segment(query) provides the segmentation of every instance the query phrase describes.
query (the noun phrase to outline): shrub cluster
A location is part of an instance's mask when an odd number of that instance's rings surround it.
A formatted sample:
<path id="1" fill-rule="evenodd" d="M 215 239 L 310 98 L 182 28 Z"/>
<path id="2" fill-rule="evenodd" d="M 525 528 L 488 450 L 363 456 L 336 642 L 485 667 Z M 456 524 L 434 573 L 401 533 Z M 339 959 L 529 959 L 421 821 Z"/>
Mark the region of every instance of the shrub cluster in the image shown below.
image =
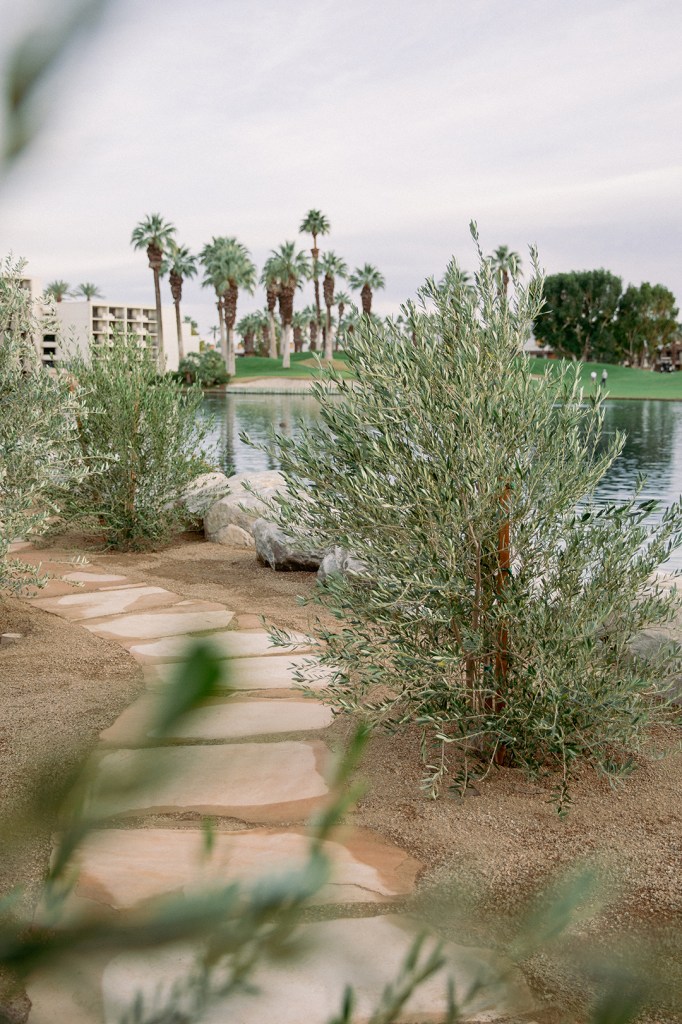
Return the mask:
<path id="1" fill-rule="evenodd" d="M 190 353 L 180 362 L 176 377 L 180 381 L 189 384 L 197 384 L 203 388 L 229 383 L 230 378 L 223 358 L 216 350 L 210 350 L 200 353 Z"/>

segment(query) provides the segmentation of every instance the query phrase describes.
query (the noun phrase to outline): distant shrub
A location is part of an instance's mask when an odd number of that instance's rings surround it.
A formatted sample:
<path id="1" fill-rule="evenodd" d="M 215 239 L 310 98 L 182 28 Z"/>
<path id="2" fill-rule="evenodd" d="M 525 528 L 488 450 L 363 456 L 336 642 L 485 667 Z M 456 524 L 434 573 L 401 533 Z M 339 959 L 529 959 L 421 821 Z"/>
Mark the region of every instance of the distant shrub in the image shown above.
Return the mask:
<path id="1" fill-rule="evenodd" d="M 0 589 L 15 592 L 38 578 L 34 569 L 18 559 L 9 557 L 9 544 L 20 538 L 29 538 L 44 532 L 57 511 L 52 492 L 56 479 L 69 486 L 76 481 L 80 471 L 74 414 L 77 396 L 69 391 L 69 383 L 63 375 L 51 374 L 40 364 L 33 341 L 48 326 L 37 318 L 30 293 L 21 283 L 23 263 L 6 260 L 0 267 Z"/>
<path id="2" fill-rule="evenodd" d="M 177 379 L 189 384 L 197 384 L 203 387 L 210 387 L 227 383 L 231 379 L 226 369 L 225 362 L 220 353 L 214 350 L 208 350 L 200 353 L 190 353 L 180 362 L 177 373 Z"/>
<path id="3" fill-rule="evenodd" d="M 78 383 L 78 437 L 87 474 L 78 485 L 58 494 L 64 521 L 104 534 L 107 544 L 119 548 L 142 548 L 162 543 L 188 519 L 181 499 L 192 480 L 205 470 L 205 458 L 200 454 L 209 424 L 197 416 L 203 399 L 199 387 L 181 391 L 170 377 L 158 375 L 153 353 L 132 336 L 116 336 L 111 345 L 94 348 L 88 361 L 79 355 L 69 363 L 69 370 Z"/>

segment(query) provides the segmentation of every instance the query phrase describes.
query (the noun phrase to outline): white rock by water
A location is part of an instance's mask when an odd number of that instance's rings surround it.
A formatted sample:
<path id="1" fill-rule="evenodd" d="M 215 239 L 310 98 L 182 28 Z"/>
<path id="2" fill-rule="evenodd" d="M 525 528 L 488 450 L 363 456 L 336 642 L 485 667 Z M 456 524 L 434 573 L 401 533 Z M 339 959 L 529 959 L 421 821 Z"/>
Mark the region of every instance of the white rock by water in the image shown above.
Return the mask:
<path id="1" fill-rule="evenodd" d="M 281 473 L 274 471 L 258 473 L 245 473 L 229 478 L 229 493 L 213 505 L 204 515 L 204 531 L 207 540 L 227 545 L 248 546 L 243 536 L 232 531 L 228 533 L 228 527 L 235 526 L 248 535 L 253 537 L 253 525 L 256 520 L 267 514 L 267 509 L 260 497 L 268 499 L 285 490 L 284 478 Z M 258 493 L 260 498 L 244 489 L 244 483 L 249 483 Z"/>

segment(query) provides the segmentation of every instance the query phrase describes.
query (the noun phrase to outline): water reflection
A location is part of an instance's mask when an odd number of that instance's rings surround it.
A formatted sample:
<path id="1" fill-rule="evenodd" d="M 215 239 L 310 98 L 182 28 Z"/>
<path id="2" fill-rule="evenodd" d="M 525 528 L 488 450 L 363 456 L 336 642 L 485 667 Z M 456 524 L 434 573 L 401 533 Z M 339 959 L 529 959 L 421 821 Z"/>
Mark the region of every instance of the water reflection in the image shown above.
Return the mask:
<path id="1" fill-rule="evenodd" d="M 682 489 L 682 453 L 680 444 L 682 427 L 682 403 L 655 401 L 613 401 L 606 404 L 604 444 L 618 429 L 627 434 L 624 451 L 601 482 L 596 497 L 603 502 L 630 497 L 640 471 L 647 479 L 642 498 L 654 498 L 666 505 L 677 499 Z M 288 436 L 297 436 L 297 421 L 314 419 L 317 415 L 317 403 L 312 397 L 304 395 L 216 395 L 205 397 L 205 411 L 215 417 L 216 426 L 211 439 L 218 442 L 223 466 L 237 472 L 256 471 L 279 468 L 272 455 L 248 447 L 239 440 L 239 432 L 246 431 L 257 441 L 266 441 L 272 427 Z M 682 551 L 678 551 L 670 564 L 682 569 Z"/>

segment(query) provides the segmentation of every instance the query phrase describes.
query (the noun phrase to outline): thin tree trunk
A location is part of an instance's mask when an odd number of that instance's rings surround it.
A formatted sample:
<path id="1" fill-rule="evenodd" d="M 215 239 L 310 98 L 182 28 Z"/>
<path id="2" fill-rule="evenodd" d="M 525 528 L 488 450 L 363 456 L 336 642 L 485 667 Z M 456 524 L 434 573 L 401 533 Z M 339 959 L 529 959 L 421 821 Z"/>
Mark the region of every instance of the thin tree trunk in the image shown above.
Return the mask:
<path id="1" fill-rule="evenodd" d="M 331 320 L 331 307 L 328 306 L 326 316 L 326 328 L 324 350 L 324 360 L 331 362 L 333 355 L 333 343 L 334 337 Z"/>
<path id="2" fill-rule="evenodd" d="M 273 359 L 277 359 L 277 343 L 275 319 L 274 311 L 269 311 L 269 358 Z"/>
<path id="3" fill-rule="evenodd" d="M 229 327 L 227 330 L 227 355 L 226 364 L 227 372 L 231 377 L 235 376 L 236 370 L 235 343 L 235 332 L 233 327 Z"/>
<path id="4" fill-rule="evenodd" d="M 178 365 L 185 357 L 182 333 L 182 324 L 180 306 L 180 302 L 176 300 L 175 305 L 178 348 Z"/>
<path id="5" fill-rule="evenodd" d="M 282 333 L 282 344 L 283 348 L 282 357 L 282 368 L 290 368 L 290 363 L 291 344 L 292 336 L 292 324 L 285 324 Z"/>
<path id="6" fill-rule="evenodd" d="M 223 301 L 222 296 L 218 298 L 217 306 L 219 315 L 220 341 L 220 350 L 227 369 L 228 357 L 228 350 Z"/>
<path id="7" fill-rule="evenodd" d="M 165 356 L 163 338 L 162 311 L 161 304 L 160 277 L 158 268 L 154 267 L 153 269 L 157 322 L 157 362 L 160 374 L 165 372 Z"/>

